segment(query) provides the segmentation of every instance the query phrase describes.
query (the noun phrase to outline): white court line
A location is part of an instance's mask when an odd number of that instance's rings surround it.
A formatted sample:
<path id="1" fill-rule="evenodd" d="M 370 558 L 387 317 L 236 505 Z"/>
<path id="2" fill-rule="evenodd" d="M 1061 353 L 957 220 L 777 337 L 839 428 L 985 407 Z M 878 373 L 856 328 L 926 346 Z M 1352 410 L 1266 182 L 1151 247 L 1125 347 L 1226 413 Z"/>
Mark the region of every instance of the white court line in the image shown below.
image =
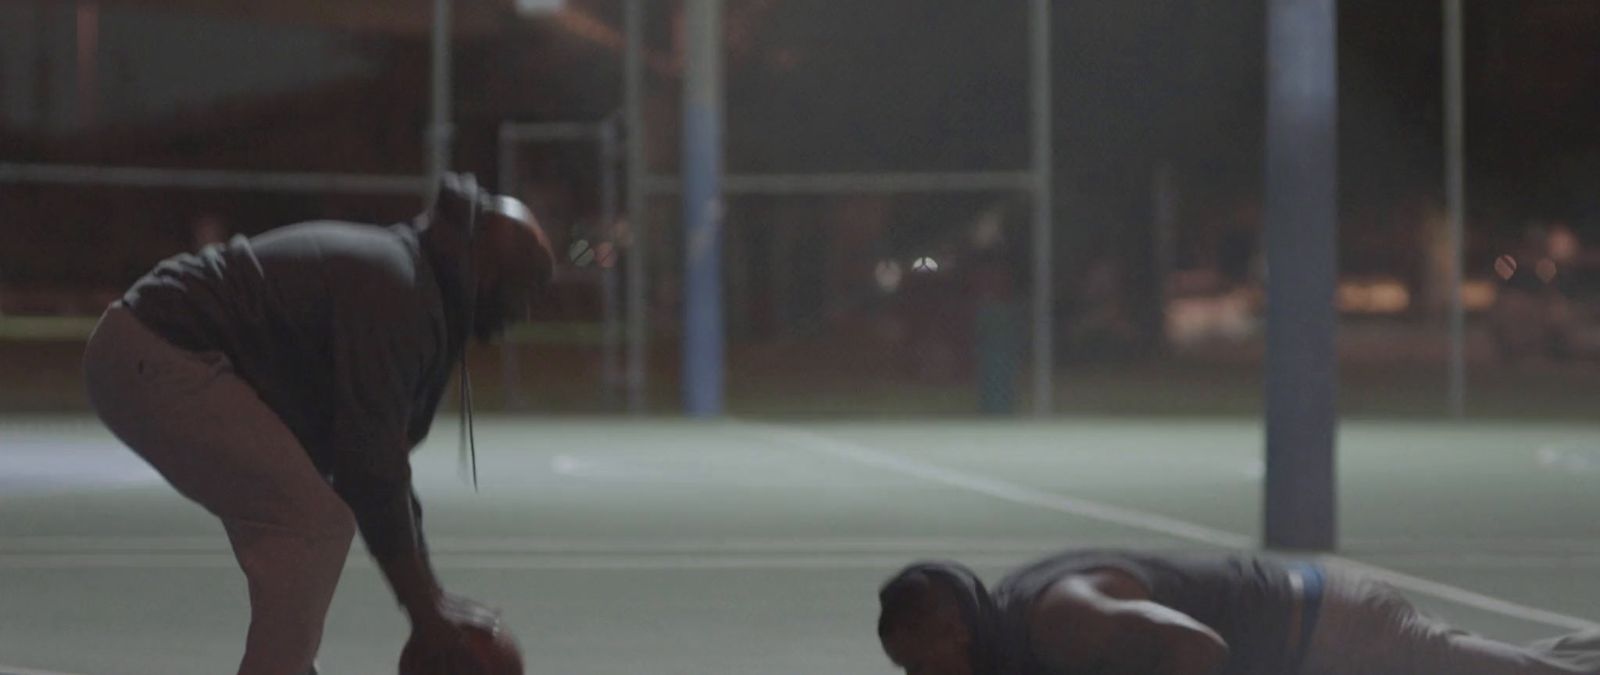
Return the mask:
<path id="1" fill-rule="evenodd" d="M 1250 548 L 1256 543 L 1250 537 L 1172 518 L 1062 495 L 920 462 L 858 444 L 792 428 L 760 424 L 751 424 L 790 442 L 795 447 L 948 485 L 1012 502 L 1080 516 L 1095 520 L 1224 548 Z"/>
<path id="2" fill-rule="evenodd" d="M 553 571 L 632 570 L 883 569 L 904 565 L 905 556 L 970 558 L 975 564 L 1012 565 L 1051 551 L 1056 548 L 1036 539 L 948 538 L 697 539 L 693 540 L 564 539 L 556 538 L 441 538 L 431 545 L 434 566 L 446 569 Z M 221 537 L 172 536 L 99 538 L 73 535 L 0 538 L 0 569 L 230 569 L 238 566 Z M 1127 548 L 1143 541 L 1117 538 L 1095 538 L 1088 543 L 1103 547 Z M 352 569 L 375 569 L 365 554 L 353 550 L 347 566 Z"/>
<path id="3" fill-rule="evenodd" d="M 637 554 L 556 556 L 534 554 L 480 555 L 436 554 L 430 560 L 436 569 L 457 570 L 573 571 L 578 572 L 611 571 L 665 571 L 785 569 L 791 570 L 894 569 L 906 563 L 904 553 L 791 555 L 641 555 Z M 87 569 L 237 569 L 237 564 L 230 554 L 165 553 L 99 553 L 85 553 L 0 556 L 0 569 L 40 569 L 53 571 Z M 974 553 L 965 556 L 972 565 L 1000 567 L 1018 564 L 1038 555 L 1041 551 L 1017 551 L 1008 553 Z M 352 558 L 345 569 L 376 571 L 376 566 L 367 558 Z"/>
<path id="4" fill-rule="evenodd" d="M 1026 551 L 1053 552 L 1060 546 L 1036 537 L 907 537 L 673 538 L 633 537 L 571 538 L 530 536 L 466 537 L 448 535 L 429 538 L 434 552 L 452 553 L 647 554 L 680 553 L 878 553 L 940 551 L 963 552 Z M 1600 543 L 1566 538 L 1490 537 L 1430 538 L 1409 537 L 1341 538 L 1341 548 L 1361 554 L 1428 564 L 1449 564 L 1454 561 L 1511 566 L 1520 560 L 1535 564 L 1600 564 Z M 0 536 L 0 556 L 43 553 L 216 553 L 230 550 L 225 537 L 220 531 L 213 535 L 157 535 L 153 536 L 99 535 L 40 535 Z M 1148 537 L 1096 537 L 1091 542 L 1095 547 L 1122 548 L 1147 545 Z"/>
<path id="5" fill-rule="evenodd" d="M 512 569 L 576 569 L 587 565 L 617 569 L 723 568 L 800 566 L 818 568 L 831 564 L 843 567 L 899 562 L 909 555 L 928 557 L 970 557 L 975 555 L 1011 559 L 1056 553 L 1062 545 L 1036 538 L 1027 541 L 970 539 L 863 542 L 848 546 L 821 541 L 682 543 L 649 544 L 622 542 L 575 542 L 570 546 L 549 544 L 539 540 L 521 542 L 483 540 L 482 545 L 432 544 L 432 554 L 446 566 Z M 166 546 L 163 537 L 124 547 L 38 547 L 0 552 L 0 568 L 19 569 L 181 567 L 220 568 L 233 566 L 231 555 L 224 544 Z M 1600 569 L 1600 554 L 1460 552 L 1366 552 L 1389 563 L 1464 570 L 1569 570 L 1593 572 Z M 1122 549 L 1147 547 L 1150 539 L 1110 539 L 1098 537 L 1074 541 L 1078 547 Z M 352 564 L 360 564 L 366 554 L 358 550 L 351 553 Z"/>
<path id="6" fill-rule="evenodd" d="M 0 675 L 67 675 L 69 674 L 49 671 L 38 670 L 0 664 Z"/>
<path id="7" fill-rule="evenodd" d="M 1582 474 L 1600 472 L 1600 445 L 1590 442 L 1579 442 L 1569 441 L 1546 444 L 1534 451 L 1539 467 L 1546 470 L 1572 474 Z"/>
<path id="8" fill-rule="evenodd" d="M 1035 538 L 932 537 L 722 538 L 684 538 L 662 539 L 624 537 L 583 539 L 538 537 L 439 537 L 429 537 L 430 549 L 436 553 L 466 554 L 483 553 L 561 554 L 640 554 L 793 553 L 798 554 L 919 552 L 924 551 L 1050 551 L 1054 547 Z M 67 535 L 0 537 L 0 557 L 31 554 L 126 553 L 172 554 L 177 553 L 224 553 L 230 550 L 222 533 L 212 536 L 117 536 L 103 537 Z M 1138 544 L 1146 539 L 1095 537 L 1099 546 L 1124 546 Z"/>
<path id="9" fill-rule="evenodd" d="M 1362 551 L 1363 556 L 1379 559 L 1390 565 L 1417 565 L 1432 568 L 1504 570 L 1560 569 L 1600 571 L 1600 554 L 1590 552 L 1574 553 L 1480 552 L 1476 551 L 1446 552 L 1382 552 Z"/>
<path id="10" fill-rule="evenodd" d="M 856 443 L 790 427 L 751 423 L 751 427 L 758 428 L 792 447 L 957 487 L 1011 502 L 1139 529 L 1223 548 L 1255 548 L 1254 538 L 1162 516 L 1062 495 L 921 462 Z M 1400 588 L 1446 600 L 1461 605 L 1514 618 L 1576 631 L 1600 630 L 1600 624 L 1589 620 L 1507 601 L 1472 591 L 1336 556 L 1317 556 L 1321 560 L 1338 563 Z"/>
<path id="11" fill-rule="evenodd" d="M 1533 555 L 1556 554 L 1600 555 L 1600 543 L 1589 539 L 1568 537 L 1528 537 L 1489 535 L 1457 537 L 1406 536 L 1340 538 L 1341 546 L 1346 549 L 1376 554 L 1432 553 L 1447 554 L 1468 550 L 1475 552 L 1524 553 Z"/>

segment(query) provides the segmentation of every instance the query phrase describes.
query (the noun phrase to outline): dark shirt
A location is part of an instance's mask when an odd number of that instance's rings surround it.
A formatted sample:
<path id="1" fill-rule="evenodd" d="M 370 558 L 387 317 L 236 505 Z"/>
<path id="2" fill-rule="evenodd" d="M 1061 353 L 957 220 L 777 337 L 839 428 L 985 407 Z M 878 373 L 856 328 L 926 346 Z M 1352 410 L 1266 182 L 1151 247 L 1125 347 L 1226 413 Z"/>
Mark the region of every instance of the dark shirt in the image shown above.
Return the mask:
<path id="1" fill-rule="evenodd" d="M 1230 658 L 1222 672 L 1228 675 L 1275 675 L 1292 672 L 1296 657 L 1287 646 L 1289 624 L 1295 596 L 1285 567 L 1274 561 L 1248 556 L 1166 556 L 1114 551 L 1087 551 L 1058 554 L 1012 573 L 995 586 L 994 597 L 1001 616 L 1001 642 L 1017 674 L 1048 675 L 1055 672 L 1038 663 L 1028 642 L 1028 617 L 1037 598 L 1052 585 L 1070 575 L 1103 569 L 1119 570 L 1137 579 L 1151 593 L 1151 601 L 1183 613 L 1212 629 L 1230 646 Z"/>
<path id="2" fill-rule="evenodd" d="M 417 225 L 402 224 L 385 227 L 323 220 L 284 227 L 253 238 L 236 237 L 227 244 L 165 260 L 124 294 L 123 302 L 142 323 L 178 347 L 196 351 L 217 350 L 226 354 L 238 372 L 297 437 L 318 469 L 336 484 L 380 484 L 392 491 L 410 489 L 409 451 L 425 438 L 453 368 L 464 330 L 454 319 L 458 302 L 449 302 L 451 270 L 437 270 L 437 262 L 451 260 L 450 252 L 427 251 Z"/>

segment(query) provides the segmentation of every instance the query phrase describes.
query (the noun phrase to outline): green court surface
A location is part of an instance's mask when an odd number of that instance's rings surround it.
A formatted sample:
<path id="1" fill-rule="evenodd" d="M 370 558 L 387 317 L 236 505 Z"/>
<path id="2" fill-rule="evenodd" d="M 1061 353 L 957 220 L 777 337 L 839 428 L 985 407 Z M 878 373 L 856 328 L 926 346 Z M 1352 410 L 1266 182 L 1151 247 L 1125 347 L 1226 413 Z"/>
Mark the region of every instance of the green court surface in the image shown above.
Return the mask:
<path id="1" fill-rule="evenodd" d="M 451 589 L 501 606 L 523 645 L 531 673 L 603 674 L 891 673 L 874 639 L 877 583 L 911 559 L 938 556 L 967 560 L 992 580 L 1008 567 L 1065 546 L 1200 550 L 1255 546 L 1260 521 L 1262 432 L 1257 421 L 1082 418 L 1043 422 L 708 423 L 480 416 L 477 432 L 481 492 L 475 493 L 458 475 L 454 419 L 440 419 L 433 440 L 414 458 L 436 565 Z M 232 672 L 247 622 L 245 590 L 217 523 L 179 497 L 87 417 L 0 417 L 0 667 L 78 674 L 173 675 Z M 1389 578 L 1420 604 L 1469 629 L 1516 641 L 1562 633 L 1600 621 L 1600 425 L 1539 423 L 1445 424 L 1355 421 L 1342 426 L 1340 472 L 1342 555 Z M 329 618 L 320 663 L 330 675 L 392 673 L 406 629 L 377 572 L 357 547 Z"/>

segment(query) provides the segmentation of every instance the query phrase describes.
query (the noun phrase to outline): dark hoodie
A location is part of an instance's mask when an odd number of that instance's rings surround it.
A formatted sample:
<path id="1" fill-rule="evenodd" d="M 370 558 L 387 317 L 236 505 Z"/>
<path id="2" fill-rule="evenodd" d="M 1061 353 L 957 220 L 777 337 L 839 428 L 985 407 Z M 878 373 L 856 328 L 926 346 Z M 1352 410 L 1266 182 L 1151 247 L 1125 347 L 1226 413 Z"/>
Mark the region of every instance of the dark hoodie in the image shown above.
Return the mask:
<path id="1" fill-rule="evenodd" d="M 415 221 L 386 227 L 324 220 L 287 226 L 253 238 L 235 237 L 229 243 L 165 260 L 124 294 L 123 302 L 142 323 L 178 347 L 195 351 L 220 351 L 295 435 L 319 470 L 339 488 L 370 486 L 364 490 L 339 489 L 359 518 L 368 499 L 361 492 L 384 493 L 410 489 L 409 452 L 426 437 L 468 331 L 467 295 L 470 217 L 441 216 L 438 208 Z M 410 548 L 406 542 L 370 541 L 373 551 Z"/>

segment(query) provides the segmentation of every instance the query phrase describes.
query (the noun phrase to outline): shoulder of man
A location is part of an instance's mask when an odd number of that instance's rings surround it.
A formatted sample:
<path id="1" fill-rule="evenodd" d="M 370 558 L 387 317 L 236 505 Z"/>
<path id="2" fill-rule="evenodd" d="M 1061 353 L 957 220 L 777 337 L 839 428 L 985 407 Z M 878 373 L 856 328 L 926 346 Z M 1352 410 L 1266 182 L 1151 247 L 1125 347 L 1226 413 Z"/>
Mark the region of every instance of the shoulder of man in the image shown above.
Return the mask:
<path id="1" fill-rule="evenodd" d="M 251 238 L 249 245 L 258 252 L 270 252 L 286 257 L 300 257 L 325 259 L 346 258 L 366 258 L 379 259 L 412 253 L 417 250 L 417 238 L 415 229 L 406 223 L 386 225 L 334 220 L 314 220 L 282 226 Z"/>
<path id="2" fill-rule="evenodd" d="M 385 226 L 351 222 L 323 220 L 288 225 L 250 239 L 250 245 L 257 260 L 275 277 L 312 277 L 314 285 L 292 284 L 324 295 L 343 323 L 364 323 L 427 322 L 437 311 L 439 290 L 426 269 L 415 230 L 405 224 Z"/>
<path id="3" fill-rule="evenodd" d="M 339 221 L 312 221 L 280 228 L 251 240 L 257 255 L 264 259 L 275 259 L 319 266 L 330 283 L 335 284 L 357 281 L 373 284 L 391 283 L 400 286 L 408 286 L 417 282 L 421 252 L 415 231 L 406 225 L 385 226 Z"/>

